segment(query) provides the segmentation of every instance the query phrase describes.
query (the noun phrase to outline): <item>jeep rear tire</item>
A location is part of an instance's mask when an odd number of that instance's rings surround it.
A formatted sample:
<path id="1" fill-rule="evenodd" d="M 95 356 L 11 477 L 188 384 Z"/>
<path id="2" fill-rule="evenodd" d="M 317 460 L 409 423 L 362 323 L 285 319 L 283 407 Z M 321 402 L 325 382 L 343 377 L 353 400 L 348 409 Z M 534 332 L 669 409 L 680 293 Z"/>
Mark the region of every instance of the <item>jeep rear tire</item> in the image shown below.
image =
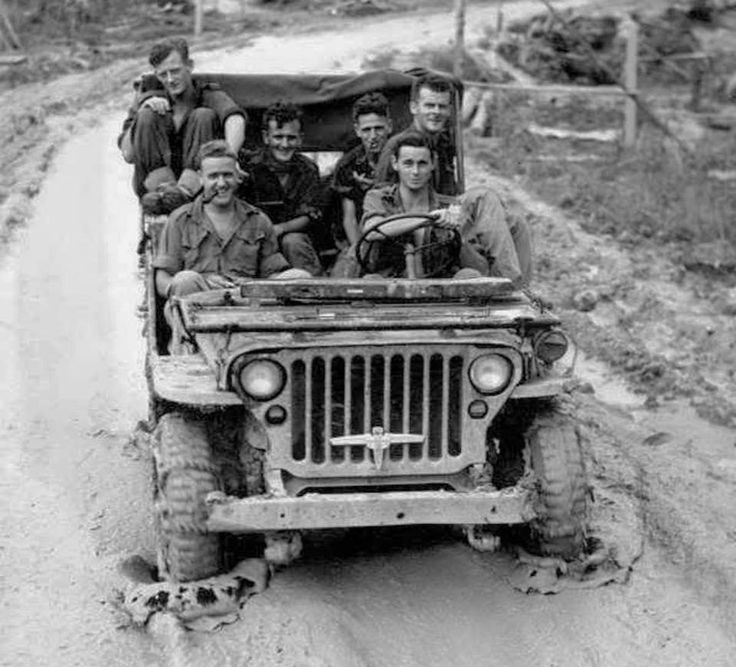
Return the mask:
<path id="1" fill-rule="evenodd" d="M 221 556 L 220 536 L 206 531 L 206 514 L 204 500 L 208 493 L 219 490 L 218 478 L 204 423 L 194 418 L 177 413 L 163 415 L 157 426 L 154 441 L 155 487 L 155 513 L 158 536 L 158 559 L 159 577 L 168 581 L 183 582 L 205 578 L 215 574 L 220 570 Z"/>
<path id="2" fill-rule="evenodd" d="M 588 486 L 579 436 L 572 418 L 554 409 L 535 417 L 527 433 L 531 468 L 536 477 L 538 493 L 537 518 L 530 523 L 530 549 L 539 555 L 573 559 L 581 553 L 585 544 L 585 528 Z"/>

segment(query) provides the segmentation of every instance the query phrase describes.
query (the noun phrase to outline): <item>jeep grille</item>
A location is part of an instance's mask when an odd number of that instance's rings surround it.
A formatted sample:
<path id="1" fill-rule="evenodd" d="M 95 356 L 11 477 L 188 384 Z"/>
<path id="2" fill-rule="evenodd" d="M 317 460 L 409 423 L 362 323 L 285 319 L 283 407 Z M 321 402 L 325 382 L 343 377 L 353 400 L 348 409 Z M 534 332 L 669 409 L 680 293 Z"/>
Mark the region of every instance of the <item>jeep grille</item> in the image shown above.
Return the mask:
<path id="1" fill-rule="evenodd" d="M 290 418 L 284 426 L 288 446 L 280 444 L 271 450 L 271 464 L 305 478 L 374 475 L 453 474 L 484 458 L 485 439 L 464 438 L 464 429 L 476 427 L 467 415 L 467 365 L 478 350 L 472 346 L 424 345 L 421 352 L 409 351 L 404 346 L 334 351 L 329 349 L 285 350 L 275 355 L 288 371 L 287 385 L 280 401 L 288 404 Z M 377 470 L 375 456 L 363 445 L 337 446 L 329 440 L 338 436 L 371 434 L 377 427 L 389 434 L 411 434 L 424 436 L 421 442 L 391 444 L 382 454 L 384 464 Z"/>

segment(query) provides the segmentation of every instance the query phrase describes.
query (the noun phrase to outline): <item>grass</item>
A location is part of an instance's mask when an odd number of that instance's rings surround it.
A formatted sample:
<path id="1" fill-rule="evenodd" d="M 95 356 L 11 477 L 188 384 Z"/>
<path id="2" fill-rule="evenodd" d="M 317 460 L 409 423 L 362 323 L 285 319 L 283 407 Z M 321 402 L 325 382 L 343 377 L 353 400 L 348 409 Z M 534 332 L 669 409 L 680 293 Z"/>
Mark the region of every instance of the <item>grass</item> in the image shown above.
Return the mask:
<path id="1" fill-rule="evenodd" d="M 580 217 L 588 231 L 609 234 L 628 241 L 644 237 L 663 242 L 682 242 L 705 243 L 720 241 L 736 244 L 736 232 L 730 219 L 736 207 L 736 194 L 731 186 L 708 178 L 708 170 L 721 162 L 718 148 L 699 146 L 692 157 L 684 157 L 678 146 L 670 140 L 663 140 L 661 132 L 645 126 L 640 135 L 636 151 L 628 155 L 622 154 L 616 161 L 590 166 L 572 165 L 567 173 L 546 181 L 541 173 L 532 173 L 532 179 L 540 183 L 540 192 L 548 197 L 560 191 L 564 193 L 558 202 Z"/>
<path id="2" fill-rule="evenodd" d="M 478 139 L 476 148 L 481 151 L 491 167 L 503 174 L 520 178 L 524 186 L 550 203 L 568 210 L 579 218 L 586 230 L 631 242 L 648 239 L 661 243 L 727 243 L 736 247 L 736 227 L 731 223 L 736 206 L 736 189 L 731 182 L 722 182 L 707 176 L 710 170 L 736 170 L 736 157 L 723 133 L 705 132 L 688 155 L 652 125 L 642 124 L 634 151 L 622 151 L 619 146 L 590 141 L 543 139 L 524 130 L 532 121 L 540 125 L 580 130 L 621 127 L 621 111 L 612 105 L 594 104 L 581 97 L 575 98 L 531 101 L 516 93 L 496 103 L 491 141 Z M 576 156 L 590 158 L 578 162 L 569 159 Z"/>

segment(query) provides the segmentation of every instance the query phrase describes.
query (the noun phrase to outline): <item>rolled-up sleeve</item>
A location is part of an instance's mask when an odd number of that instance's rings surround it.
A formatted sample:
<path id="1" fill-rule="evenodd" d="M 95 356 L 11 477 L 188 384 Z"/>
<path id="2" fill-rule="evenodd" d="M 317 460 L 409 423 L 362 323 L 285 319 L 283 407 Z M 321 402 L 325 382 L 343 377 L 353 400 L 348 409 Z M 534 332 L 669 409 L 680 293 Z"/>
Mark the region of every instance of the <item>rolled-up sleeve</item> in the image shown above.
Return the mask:
<path id="1" fill-rule="evenodd" d="M 247 122 L 247 115 L 244 109 L 237 104 L 228 94 L 217 88 L 207 89 L 203 97 L 203 101 L 206 106 L 214 110 L 217 114 L 219 119 L 222 124 L 232 115 L 241 115 Z"/>
<path id="2" fill-rule="evenodd" d="M 351 169 L 352 165 L 349 159 L 349 154 L 344 154 L 336 166 L 331 184 L 331 188 L 340 195 L 348 197 L 352 196 L 354 180 L 352 177 Z"/>
<path id="3" fill-rule="evenodd" d="M 371 189 L 366 193 L 363 205 L 363 214 L 360 223 L 362 228 L 367 220 L 374 217 L 386 217 L 387 214 L 385 205 L 383 201 L 383 192 L 379 189 Z"/>
<path id="4" fill-rule="evenodd" d="M 184 266 L 183 256 L 181 218 L 180 216 L 175 217 L 171 216 L 165 225 L 159 243 L 158 252 L 152 263 L 153 267 L 164 270 L 173 275 L 182 270 Z"/>

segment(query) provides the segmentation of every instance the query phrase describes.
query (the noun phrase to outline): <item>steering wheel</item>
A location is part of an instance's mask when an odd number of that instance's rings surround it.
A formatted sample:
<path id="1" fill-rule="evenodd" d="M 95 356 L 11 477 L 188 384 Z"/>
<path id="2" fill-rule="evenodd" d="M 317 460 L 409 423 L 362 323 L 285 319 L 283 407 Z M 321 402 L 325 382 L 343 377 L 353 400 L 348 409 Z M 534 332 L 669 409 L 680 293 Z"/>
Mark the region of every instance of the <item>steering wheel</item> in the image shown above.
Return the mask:
<path id="1" fill-rule="evenodd" d="M 356 243 L 356 256 L 359 264 L 364 273 L 371 273 L 373 269 L 369 265 L 369 257 L 372 243 L 386 243 L 390 246 L 400 248 L 404 257 L 406 253 L 405 243 L 400 240 L 407 235 L 421 229 L 434 228 L 450 232 L 449 238 L 430 241 L 421 245 L 414 247 L 413 253 L 432 259 L 431 251 L 442 250 L 441 259 L 424 277 L 435 277 L 444 273 L 454 265 L 458 260 L 461 243 L 460 232 L 456 229 L 449 230 L 438 226 L 435 216 L 425 213 L 408 213 L 404 212 L 388 216 L 370 229 L 363 232 Z M 391 223 L 407 219 L 414 219 L 417 223 L 398 236 L 390 236 L 382 229 Z M 368 238 L 376 234 L 383 238 Z"/>

